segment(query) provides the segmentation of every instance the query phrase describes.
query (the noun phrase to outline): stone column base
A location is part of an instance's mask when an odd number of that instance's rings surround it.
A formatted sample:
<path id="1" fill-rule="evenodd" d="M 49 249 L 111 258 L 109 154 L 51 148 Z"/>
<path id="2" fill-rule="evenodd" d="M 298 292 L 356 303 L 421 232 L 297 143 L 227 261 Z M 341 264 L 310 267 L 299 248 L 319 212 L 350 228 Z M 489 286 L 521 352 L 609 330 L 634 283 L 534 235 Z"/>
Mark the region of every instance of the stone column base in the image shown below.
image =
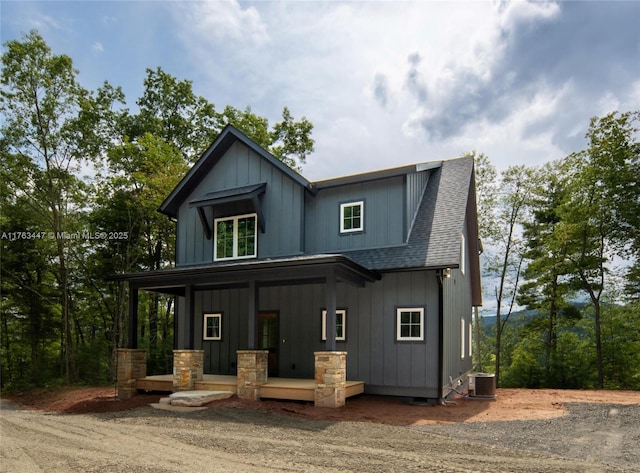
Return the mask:
<path id="1" fill-rule="evenodd" d="M 173 387 L 174 391 L 178 391 L 195 390 L 195 381 L 203 381 L 204 350 L 173 350 Z"/>
<path id="2" fill-rule="evenodd" d="M 344 406 L 346 401 L 346 360 L 347 352 L 342 352 L 334 351 L 328 352 L 315 352 L 315 381 L 316 385 L 314 399 L 314 405 L 317 407 L 325 407 L 336 408 Z"/>
<path id="3" fill-rule="evenodd" d="M 136 381 L 137 379 L 146 377 L 146 350 L 142 349 L 131 349 L 121 348 L 117 350 L 117 399 L 127 399 L 137 394 Z"/>
<path id="4" fill-rule="evenodd" d="M 237 394 L 239 398 L 250 400 L 260 400 L 260 387 L 268 381 L 268 350 L 237 350 Z"/>

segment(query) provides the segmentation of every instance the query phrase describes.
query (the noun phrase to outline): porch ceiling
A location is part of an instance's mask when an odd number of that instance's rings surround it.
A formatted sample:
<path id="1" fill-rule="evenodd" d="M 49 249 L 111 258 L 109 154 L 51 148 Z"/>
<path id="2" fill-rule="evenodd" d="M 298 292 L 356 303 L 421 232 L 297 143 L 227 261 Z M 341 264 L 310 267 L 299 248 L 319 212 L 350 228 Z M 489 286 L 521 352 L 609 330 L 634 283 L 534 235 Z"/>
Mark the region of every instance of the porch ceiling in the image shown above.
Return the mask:
<path id="1" fill-rule="evenodd" d="M 379 273 L 370 270 L 341 255 L 309 255 L 277 259 L 255 260 L 248 260 L 202 265 L 194 265 L 155 271 L 122 274 L 109 277 L 115 281 L 128 281 L 132 287 L 144 290 L 184 296 L 186 287 L 190 286 L 193 290 L 198 290 L 228 287 L 241 287 L 255 281 L 261 285 L 285 285 L 305 283 L 324 282 L 329 274 L 335 274 L 336 280 L 362 287 L 367 283 L 381 279 Z"/>

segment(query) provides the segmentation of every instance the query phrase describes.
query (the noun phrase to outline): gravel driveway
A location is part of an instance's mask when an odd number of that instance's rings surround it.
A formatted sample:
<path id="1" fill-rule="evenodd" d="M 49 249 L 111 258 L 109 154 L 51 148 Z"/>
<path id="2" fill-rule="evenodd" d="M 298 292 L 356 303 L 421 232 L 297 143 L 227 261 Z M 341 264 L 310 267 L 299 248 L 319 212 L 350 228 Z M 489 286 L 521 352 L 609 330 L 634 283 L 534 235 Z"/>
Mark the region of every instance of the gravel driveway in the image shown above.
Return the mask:
<path id="1" fill-rule="evenodd" d="M 0 416 L 0 470 L 4 472 L 268 472 L 290 471 L 303 472 L 458 472 L 462 471 L 571 472 L 637 471 L 640 464 L 640 406 L 571 404 L 569 416 L 548 420 L 414 426 L 392 426 L 369 423 L 313 421 L 265 411 L 226 407 L 212 407 L 202 411 L 185 413 L 161 411 L 148 407 L 116 413 L 84 415 L 65 415 L 16 410 L 3 410 Z"/>

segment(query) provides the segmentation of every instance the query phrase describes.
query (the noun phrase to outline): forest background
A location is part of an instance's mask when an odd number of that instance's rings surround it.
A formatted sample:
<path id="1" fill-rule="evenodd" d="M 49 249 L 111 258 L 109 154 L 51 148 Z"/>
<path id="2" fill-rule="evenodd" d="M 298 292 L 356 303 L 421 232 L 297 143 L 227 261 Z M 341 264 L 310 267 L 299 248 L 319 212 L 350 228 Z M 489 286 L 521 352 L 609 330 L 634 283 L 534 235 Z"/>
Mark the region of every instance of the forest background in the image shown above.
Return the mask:
<path id="1" fill-rule="evenodd" d="M 221 109 L 194 93 L 190 81 L 173 77 L 159 68 L 147 70 L 142 94 L 131 112 L 121 89 L 106 82 L 97 90 L 87 90 L 80 85 L 70 56 L 54 54 L 36 30 L 21 39 L 7 42 L 2 57 L 0 119 L 0 302 L 0 378 L 3 390 L 76 383 L 101 384 L 114 382 L 114 349 L 124 345 L 128 301 L 125 284 L 106 280 L 109 274 L 170 268 L 174 259 L 175 225 L 155 210 L 224 126 L 231 123 L 288 165 L 299 170 L 313 149 L 312 124 L 305 118 L 296 121 L 285 106 L 280 121 L 272 124 L 250 110 L 227 106 Z M 470 152 L 475 158 L 480 230 L 485 251 L 481 255 L 485 301 L 493 309 L 487 318 L 476 317 L 474 370 L 495 373 L 500 386 L 527 387 L 640 389 L 640 170 L 639 111 L 615 112 L 591 119 L 587 136 L 589 147 L 538 167 L 518 165 L 498 173 L 485 154 Z M 148 350 L 148 374 L 165 374 L 172 369 L 174 299 L 143 292 L 139 302 L 139 346 Z"/>

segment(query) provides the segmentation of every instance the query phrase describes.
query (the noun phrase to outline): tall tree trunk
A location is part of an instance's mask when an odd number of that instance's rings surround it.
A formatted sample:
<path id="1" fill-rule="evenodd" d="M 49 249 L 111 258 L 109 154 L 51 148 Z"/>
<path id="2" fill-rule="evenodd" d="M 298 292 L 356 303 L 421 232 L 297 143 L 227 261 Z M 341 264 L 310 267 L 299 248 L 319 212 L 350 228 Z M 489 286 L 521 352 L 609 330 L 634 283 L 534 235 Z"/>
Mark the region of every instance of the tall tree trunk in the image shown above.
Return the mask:
<path id="1" fill-rule="evenodd" d="M 601 329 L 601 306 L 599 298 L 595 298 L 591 297 L 594 304 L 595 320 L 596 351 L 596 360 L 598 380 L 598 387 L 603 390 L 604 387 L 604 380 L 603 367 L 602 352 Z"/>
<path id="2" fill-rule="evenodd" d="M 474 307 L 475 331 L 475 341 L 476 363 L 476 369 L 478 372 L 482 372 L 482 367 L 481 344 L 481 333 L 479 315 L 479 310 L 477 306 Z"/>
<path id="3" fill-rule="evenodd" d="M 158 333 L 158 324 L 159 304 L 160 302 L 158 293 L 153 293 L 150 298 L 149 319 L 149 346 L 151 350 L 155 350 L 157 347 Z M 162 265 L 162 240 L 157 241 L 153 251 L 153 263 L 152 270 L 159 270 Z"/>
<path id="4" fill-rule="evenodd" d="M 39 343 L 41 338 L 42 322 L 41 324 L 42 318 L 41 306 L 35 298 L 32 298 L 29 305 L 30 337 L 31 363 L 32 369 L 31 380 L 33 384 L 37 385 L 39 377 L 39 373 L 38 372 L 41 367 L 39 352 Z M 39 270 L 37 273 L 38 288 L 41 284 L 41 276 Z"/>
<path id="5" fill-rule="evenodd" d="M 5 381 L 13 381 L 13 376 L 11 348 L 11 338 L 9 335 L 8 317 L 6 312 L 3 309 L 0 313 L 2 320 L 2 332 L 0 332 L 5 351 L 5 354 L 0 362 L 0 367 L 4 368 L 0 370 L 0 387 L 4 387 Z"/>
<path id="6" fill-rule="evenodd" d="M 551 369 L 554 364 L 557 345 L 557 315 L 558 310 L 557 303 L 558 275 L 554 275 L 552 285 L 552 290 L 550 306 L 549 310 L 548 331 L 546 347 L 546 355 L 545 366 L 547 382 L 547 386 L 549 384 L 551 376 Z"/>

